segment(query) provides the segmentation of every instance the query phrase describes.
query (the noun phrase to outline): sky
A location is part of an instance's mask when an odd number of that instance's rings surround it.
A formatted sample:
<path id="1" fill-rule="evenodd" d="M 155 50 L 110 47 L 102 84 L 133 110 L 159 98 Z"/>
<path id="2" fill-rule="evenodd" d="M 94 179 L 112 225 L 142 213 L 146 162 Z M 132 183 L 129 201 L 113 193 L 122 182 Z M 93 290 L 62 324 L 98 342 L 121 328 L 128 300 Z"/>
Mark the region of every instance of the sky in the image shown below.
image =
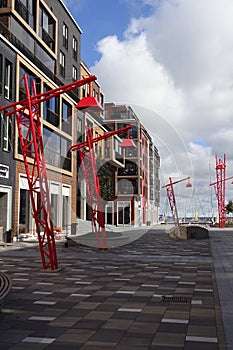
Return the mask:
<path id="1" fill-rule="evenodd" d="M 174 181 L 190 176 L 193 188 L 186 188 L 184 181 L 174 186 L 179 215 L 188 215 L 198 207 L 200 216 L 209 215 L 213 209 L 214 215 L 217 209 L 216 197 L 213 186 L 208 185 L 216 180 L 215 163 L 216 154 L 222 159 L 226 153 L 227 162 L 226 173 L 228 178 L 233 175 L 233 149 L 232 144 L 233 130 L 233 0 L 80 0 L 65 0 L 64 2 L 82 30 L 81 45 L 81 57 L 88 66 L 92 74 L 96 75 L 104 93 L 106 102 L 125 103 L 133 107 L 155 142 L 161 157 L 160 177 L 162 186 L 168 183 L 171 176 Z M 165 190 L 161 188 L 161 212 L 169 210 Z M 227 180 L 226 185 L 226 202 L 233 199 L 233 185 Z"/>

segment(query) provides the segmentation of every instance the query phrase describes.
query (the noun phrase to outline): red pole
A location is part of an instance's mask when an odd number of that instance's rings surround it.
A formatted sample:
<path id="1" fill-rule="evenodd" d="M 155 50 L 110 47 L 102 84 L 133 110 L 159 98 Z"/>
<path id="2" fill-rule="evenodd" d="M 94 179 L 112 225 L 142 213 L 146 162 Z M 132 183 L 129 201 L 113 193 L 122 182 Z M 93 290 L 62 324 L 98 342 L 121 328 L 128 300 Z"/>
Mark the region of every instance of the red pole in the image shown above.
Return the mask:
<path id="1" fill-rule="evenodd" d="M 225 227 L 226 217 L 225 201 L 226 191 L 226 184 L 225 186 L 226 180 L 226 156 L 224 153 L 224 158 L 223 162 L 216 154 L 216 178 L 217 176 L 216 190 L 218 205 L 219 225 L 220 229 Z"/>

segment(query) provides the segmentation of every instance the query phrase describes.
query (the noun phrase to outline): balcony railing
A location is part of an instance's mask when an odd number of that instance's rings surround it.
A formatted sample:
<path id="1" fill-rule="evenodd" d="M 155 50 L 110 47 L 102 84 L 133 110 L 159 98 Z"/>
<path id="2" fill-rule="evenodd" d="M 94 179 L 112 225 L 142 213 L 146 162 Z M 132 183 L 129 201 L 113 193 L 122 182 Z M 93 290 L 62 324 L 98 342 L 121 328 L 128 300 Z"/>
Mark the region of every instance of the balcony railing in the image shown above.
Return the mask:
<path id="1" fill-rule="evenodd" d="M 43 40 L 50 49 L 54 51 L 55 44 L 54 37 L 53 39 L 50 35 L 44 28 L 40 27 L 40 32 L 42 40 Z"/>

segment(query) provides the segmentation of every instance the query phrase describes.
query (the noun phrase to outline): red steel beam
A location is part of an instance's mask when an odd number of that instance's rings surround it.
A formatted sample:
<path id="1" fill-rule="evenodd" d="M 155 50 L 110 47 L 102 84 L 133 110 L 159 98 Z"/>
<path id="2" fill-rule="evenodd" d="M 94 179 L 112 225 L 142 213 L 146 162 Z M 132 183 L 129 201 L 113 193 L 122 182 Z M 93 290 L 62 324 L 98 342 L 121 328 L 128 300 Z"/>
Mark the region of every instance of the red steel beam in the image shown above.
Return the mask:
<path id="1" fill-rule="evenodd" d="M 0 111 L 9 110 L 5 114 L 6 117 L 12 114 L 15 114 L 18 130 L 19 140 L 22 152 L 28 182 L 33 215 L 35 222 L 41 256 L 43 269 L 49 269 L 54 270 L 58 269 L 58 265 L 55 241 L 53 225 L 51 214 L 50 196 L 46 168 L 46 163 L 44 155 L 43 139 L 41 129 L 41 119 L 39 113 L 39 104 L 49 99 L 91 82 L 97 78 L 93 76 L 74 82 L 40 94 L 36 94 L 35 81 L 32 87 L 33 93 L 32 97 L 30 94 L 27 75 L 24 75 L 24 79 L 26 95 L 26 99 L 1 107 Z"/>

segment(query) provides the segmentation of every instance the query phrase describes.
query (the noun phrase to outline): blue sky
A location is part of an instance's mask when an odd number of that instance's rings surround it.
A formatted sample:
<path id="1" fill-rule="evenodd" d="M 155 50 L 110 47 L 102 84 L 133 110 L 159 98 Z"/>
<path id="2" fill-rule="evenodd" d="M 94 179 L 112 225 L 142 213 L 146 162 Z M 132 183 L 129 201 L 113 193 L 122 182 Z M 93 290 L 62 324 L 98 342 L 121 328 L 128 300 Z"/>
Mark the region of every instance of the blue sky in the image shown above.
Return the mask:
<path id="1" fill-rule="evenodd" d="M 107 36 L 112 35 L 116 35 L 120 40 L 123 38 L 123 34 L 127 27 L 132 17 L 148 16 L 152 10 L 151 6 L 146 4 L 141 0 L 85 0 L 64 0 L 64 2 L 82 30 L 83 33 L 81 39 L 81 58 L 89 67 L 94 65 L 94 64 L 100 57 L 100 53 L 97 52 L 95 48 L 98 41 Z"/>
<path id="2" fill-rule="evenodd" d="M 145 127 L 154 139 L 161 156 L 160 176 L 162 185 L 167 183 L 170 175 L 174 180 L 190 176 L 193 186 L 202 196 L 203 208 L 209 205 L 210 164 L 214 174 L 216 153 L 221 159 L 226 152 L 227 160 L 227 176 L 233 176 L 233 162 L 232 144 L 233 136 L 233 31 L 233 0 L 63 0 L 83 32 L 81 42 L 81 57 L 90 69 L 91 73 L 96 75 L 107 102 L 125 103 L 132 106 Z M 227 200 L 233 199 L 233 189 L 229 188 L 227 192 Z M 182 207 L 187 205 L 187 194 L 180 192 L 186 200 Z"/>

